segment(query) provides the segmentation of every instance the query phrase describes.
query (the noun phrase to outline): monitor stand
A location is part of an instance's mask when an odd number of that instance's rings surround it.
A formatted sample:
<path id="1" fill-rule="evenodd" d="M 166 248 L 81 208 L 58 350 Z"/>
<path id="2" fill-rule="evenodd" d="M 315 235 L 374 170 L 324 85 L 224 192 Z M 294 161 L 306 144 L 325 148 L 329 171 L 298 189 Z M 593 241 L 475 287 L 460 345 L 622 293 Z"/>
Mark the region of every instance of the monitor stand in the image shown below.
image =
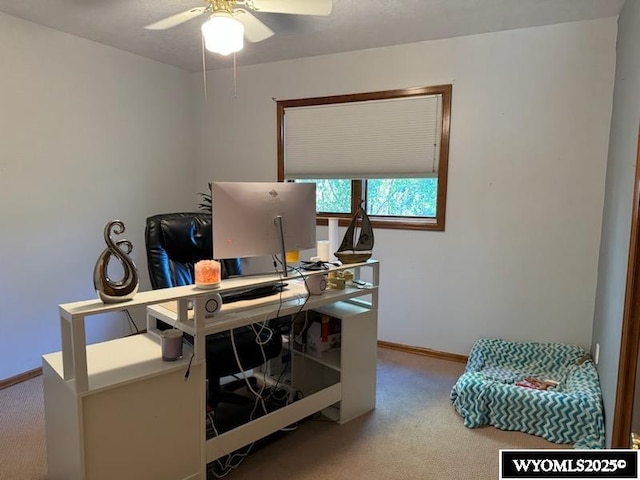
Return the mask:
<path id="1" fill-rule="evenodd" d="M 282 263 L 283 267 L 283 272 L 282 276 L 287 278 L 288 274 L 288 270 L 286 256 L 286 252 L 284 236 L 283 220 L 282 216 L 279 215 L 274 218 L 274 223 L 278 229 L 278 233 L 280 242 Z"/>

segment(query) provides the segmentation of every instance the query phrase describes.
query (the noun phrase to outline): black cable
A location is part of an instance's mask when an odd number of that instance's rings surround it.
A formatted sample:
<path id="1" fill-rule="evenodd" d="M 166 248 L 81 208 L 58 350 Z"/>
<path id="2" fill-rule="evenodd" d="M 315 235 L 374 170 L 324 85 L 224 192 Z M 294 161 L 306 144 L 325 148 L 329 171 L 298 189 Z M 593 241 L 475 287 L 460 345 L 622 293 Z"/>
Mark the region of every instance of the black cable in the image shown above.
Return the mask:
<path id="1" fill-rule="evenodd" d="M 284 280 L 282 276 L 282 273 L 278 270 L 277 265 L 278 260 L 276 255 L 272 256 L 273 264 L 274 269 L 276 274 L 278 275 L 280 282 L 281 286 L 282 285 L 284 284 Z M 280 313 L 283 302 L 282 294 L 283 290 L 283 288 L 281 288 L 279 294 L 279 298 L 278 309 L 276 313 L 276 317 L 274 318 L 278 318 L 280 317 Z M 280 263 L 282 264 L 281 260 Z"/>
<path id="2" fill-rule="evenodd" d="M 192 364 L 193 358 L 194 360 L 195 353 L 192 353 L 187 369 L 185 373 L 184 380 L 187 381 L 190 375 L 190 369 Z"/>
<path id="3" fill-rule="evenodd" d="M 311 296 L 306 278 L 301 270 L 295 267 L 289 266 L 290 269 L 295 271 L 299 274 L 302 279 L 304 283 L 307 294 L 302 304 L 296 313 L 292 315 L 289 328 L 290 331 L 293 330 L 294 325 L 298 319 L 299 315 L 304 311 L 304 308 L 309 300 L 310 296 Z M 274 266 L 278 274 L 276 262 L 278 260 L 276 256 L 273 256 Z M 306 326 L 306 319 L 305 323 L 301 332 L 305 330 Z M 290 338 L 290 348 L 293 348 Z"/>
<path id="4" fill-rule="evenodd" d="M 303 281 L 304 283 L 307 294 L 302 304 L 296 313 L 291 315 L 291 317 L 289 328 L 289 357 L 278 377 L 275 385 L 272 389 L 272 392 L 277 392 L 283 376 L 291 366 L 294 346 L 292 341 L 293 327 L 298 317 L 303 311 L 310 297 L 310 293 L 306 277 L 300 269 L 289 265 L 289 268 L 297 273 Z M 275 271 L 280 277 L 282 282 L 282 277 L 277 268 L 277 262 L 281 263 L 277 257 L 273 255 L 273 263 Z M 280 308 L 282 304 L 282 300 L 281 300 L 276 318 L 279 317 Z M 272 393 L 269 395 L 277 400 L 280 400 Z M 287 397 L 289 394 L 287 391 Z M 300 392 L 296 392 L 297 395 Z"/>
<path id="5" fill-rule="evenodd" d="M 277 379 L 275 384 L 272 388 L 271 393 L 268 398 L 271 397 L 277 401 L 281 401 L 288 397 L 289 392 L 285 391 L 285 397 L 279 398 L 277 394 L 279 390 L 280 392 L 279 386 L 282 379 L 285 373 L 290 370 L 291 364 L 291 355 L 289 355 L 289 358 L 285 364 Z"/>
<path id="6" fill-rule="evenodd" d="M 293 318 L 291 324 L 293 325 L 298 316 L 303 310 L 310 297 L 310 293 L 307 281 L 301 269 L 295 267 L 289 266 L 290 269 L 295 271 L 299 274 L 303 281 L 305 285 L 305 289 L 307 293 L 307 295 L 303 303 L 298 311 Z M 274 265 L 275 270 L 276 268 L 276 273 L 279 275 L 282 282 L 282 278 L 281 273 L 277 271 L 277 267 L 276 262 L 283 263 L 277 259 L 277 257 L 273 255 Z M 280 307 L 278 311 L 280 311 Z"/>
<path id="7" fill-rule="evenodd" d="M 140 334 L 140 331 L 134 321 L 128 309 L 124 309 L 125 314 L 126 313 L 131 328 L 131 324 L 134 327 L 136 334 Z"/>

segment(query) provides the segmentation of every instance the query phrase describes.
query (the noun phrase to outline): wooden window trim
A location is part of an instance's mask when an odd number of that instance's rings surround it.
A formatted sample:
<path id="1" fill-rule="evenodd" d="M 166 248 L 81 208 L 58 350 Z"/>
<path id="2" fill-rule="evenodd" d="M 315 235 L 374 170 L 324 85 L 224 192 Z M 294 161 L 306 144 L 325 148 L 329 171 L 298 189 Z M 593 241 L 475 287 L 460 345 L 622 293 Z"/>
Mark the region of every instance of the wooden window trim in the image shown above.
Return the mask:
<path id="1" fill-rule="evenodd" d="M 284 159 L 285 140 L 284 135 L 284 116 L 286 108 L 295 107 L 356 102 L 438 94 L 442 95 L 442 126 L 440 144 L 436 216 L 433 220 L 422 217 L 414 219 L 407 217 L 389 217 L 369 216 L 375 228 L 445 231 L 446 206 L 451 109 L 452 85 L 447 83 L 442 85 L 418 87 L 363 93 L 277 101 L 277 181 L 284 181 L 285 176 Z M 362 193 L 363 180 L 352 180 L 352 212 L 348 214 L 325 214 L 319 213 L 317 217 L 317 225 L 328 225 L 328 217 L 339 218 L 340 226 L 346 226 L 357 209 Z"/>

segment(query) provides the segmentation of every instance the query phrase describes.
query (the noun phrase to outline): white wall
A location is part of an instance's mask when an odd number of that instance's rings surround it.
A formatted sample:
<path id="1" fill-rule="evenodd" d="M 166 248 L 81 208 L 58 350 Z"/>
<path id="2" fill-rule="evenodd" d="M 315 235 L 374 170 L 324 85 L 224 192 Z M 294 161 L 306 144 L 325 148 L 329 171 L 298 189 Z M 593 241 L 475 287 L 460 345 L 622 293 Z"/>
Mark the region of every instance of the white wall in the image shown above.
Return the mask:
<path id="1" fill-rule="evenodd" d="M 610 441 L 614 410 L 627 272 L 637 153 L 640 111 L 640 57 L 637 52 L 640 41 L 640 3 L 636 0 L 626 0 L 619 17 L 615 85 L 606 181 L 606 189 L 595 313 L 593 331 L 593 343 L 600 343 L 600 361 L 598 366 L 607 421 L 607 445 Z"/>
<path id="2" fill-rule="evenodd" d="M 157 212 L 192 209 L 209 180 L 273 180 L 276 176 L 276 118 L 274 97 L 281 99 L 368 91 L 450 82 L 454 83 L 447 228 L 445 233 L 377 230 L 375 256 L 382 260 L 380 339 L 465 354 L 476 337 L 490 335 L 514 339 L 570 341 L 586 347 L 590 345 L 613 76 L 616 21 L 607 19 L 457 38 L 239 68 L 236 98 L 231 70 L 209 72 L 209 103 L 203 102 L 201 77 L 0 13 L 0 220 L 3 228 L 0 255 L 0 320 L 9 333 L 0 339 L 0 380 L 39 366 L 40 354 L 59 349 L 57 303 L 95 297 L 91 276 L 95 260 L 103 248 L 102 229 L 107 220 L 121 217 L 134 244 L 134 258 L 141 273 L 141 290 L 148 289 L 143 238 L 144 218 Z M 88 328 L 91 341 L 127 332 L 122 316 Z"/>
<path id="3" fill-rule="evenodd" d="M 239 68 L 237 72 L 237 98 L 234 94 L 232 70 L 219 70 L 208 73 L 209 102 L 199 102 L 199 129 L 196 174 L 203 186 L 207 180 L 265 181 L 276 179 L 276 107 L 273 98 L 287 99 L 371 91 L 453 82 L 453 94 L 446 232 L 376 230 L 375 257 L 381 259 L 380 339 L 465 355 L 477 337 L 496 336 L 516 340 L 563 341 L 590 347 L 615 59 L 616 18 L 610 18 L 382 48 Z M 193 76 L 194 85 L 201 85 L 201 76 Z M 319 229 L 319 238 L 326 238 L 326 231 Z"/>
<path id="4" fill-rule="evenodd" d="M 96 297 L 92 279 L 93 266 L 105 246 L 101 234 L 107 221 L 120 218 L 128 229 L 122 237 L 134 242 L 133 258 L 141 274 L 141 290 L 149 289 L 144 244 L 144 221 L 147 216 L 164 211 L 193 209 L 197 201 L 193 186 L 193 122 L 190 73 L 37 25 L 0 13 L 0 326 L 0 380 L 41 366 L 41 354 L 61 349 L 57 304 Z M 87 325 L 89 341 L 128 333 L 124 315 Z"/>

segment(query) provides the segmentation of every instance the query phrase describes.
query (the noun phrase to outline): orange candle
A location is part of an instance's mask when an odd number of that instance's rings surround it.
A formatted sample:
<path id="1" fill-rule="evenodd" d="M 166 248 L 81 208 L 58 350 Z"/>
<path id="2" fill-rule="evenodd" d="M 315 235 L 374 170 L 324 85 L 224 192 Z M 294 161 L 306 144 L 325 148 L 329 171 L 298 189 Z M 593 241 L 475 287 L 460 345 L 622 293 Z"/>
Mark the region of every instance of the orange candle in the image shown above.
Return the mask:
<path id="1" fill-rule="evenodd" d="M 214 260 L 203 260 L 195 263 L 195 280 L 196 284 L 212 284 L 219 283 L 221 279 L 220 263 Z"/>

